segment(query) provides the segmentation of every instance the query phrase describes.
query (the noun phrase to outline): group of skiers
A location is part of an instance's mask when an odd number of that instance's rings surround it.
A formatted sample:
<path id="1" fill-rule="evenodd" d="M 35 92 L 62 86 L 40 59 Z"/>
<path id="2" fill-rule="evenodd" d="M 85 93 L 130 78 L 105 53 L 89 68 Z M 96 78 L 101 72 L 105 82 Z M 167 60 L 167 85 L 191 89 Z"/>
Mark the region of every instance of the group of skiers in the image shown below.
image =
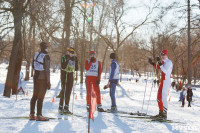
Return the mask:
<path id="1" fill-rule="evenodd" d="M 50 78 L 50 58 L 48 54 L 48 47 L 47 43 L 43 42 L 40 45 L 41 50 L 34 55 L 33 62 L 33 67 L 35 71 L 34 76 L 34 89 L 32 98 L 30 104 L 30 120 L 47 121 L 50 120 L 42 115 L 42 106 L 44 97 L 47 89 L 51 89 Z M 69 104 L 71 92 L 74 84 L 74 72 L 78 70 L 78 60 L 76 56 L 75 57 L 75 52 L 73 48 L 68 48 L 66 53 L 61 59 L 61 90 L 59 96 L 60 100 L 58 109 L 59 113 L 72 114 L 69 109 Z M 169 90 L 171 86 L 171 82 L 170 77 L 173 67 L 173 63 L 168 57 L 168 51 L 164 49 L 160 54 L 161 58 L 159 57 L 156 58 L 156 64 L 149 57 L 149 63 L 156 69 L 160 69 L 162 72 L 161 80 L 158 91 L 157 95 L 157 99 L 159 110 L 159 114 L 153 117 L 160 119 L 167 119 L 168 103 L 167 97 L 168 97 Z M 87 103 L 86 108 L 88 112 L 91 102 L 91 89 L 93 88 L 96 94 L 97 98 L 97 111 L 104 112 L 104 109 L 102 108 L 101 99 L 100 89 L 99 85 L 101 80 L 101 63 L 96 57 L 96 53 L 93 51 L 89 51 L 89 59 L 85 61 L 86 78 L 85 82 L 87 91 L 86 101 Z M 111 53 L 110 56 L 111 62 L 110 71 L 110 75 L 108 83 L 104 87 L 103 89 L 110 88 L 111 107 L 110 112 L 117 113 L 117 107 L 115 95 L 116 87 L 119 81 L 119 65 L 117 61 L 116 62 L 116 57 L 115 53 Z M 37 114 L 35 118 L 35 105 L 37 101 Z M 188 99 L 192 98 L 188 94 Z"/>
<path id="2" fill-rule="evenodd" d="M 188 102 L 188 107 L 191 107 L 191 103 L 193 94 L 192 89 L 193 88 L 189 87 L 188 88 L 186 91 L 186 87 L 183 87 L 183 88 L 180 93 L 180 100 L 178 100 L 182 102 L 182 106 L 180 107 L 184 107 L 185 103 L 185 98 Z"/>
<path id="3" fill-rule="evenodd" d="M 43 121 L 47 121 L 50 119 L 48 118 L 43 116 L 42 113 L 43 100 L 45 95 L 46 91 L 51 88 L 50 79 L 50 58 L 48 54 L 48 47 L 47 43 L 44 42 L 40 43 L 40 51 L 35 54 L 33 60 L 32 67 L 35 69 L 33 81 L 34 79 L 34 89 L 32 98 L 30 102 L 30 112 L 29 119 L 32 120 Z M 69 109 L 69 104 L 71 92 L 74 85 L 74 72 L 79 70 L 78 69 L 78 59 L 75 55 L 75 52 L 73 48 L 68 48 L 66 53 L 61 59 L 61 89 L 60 94 L 56 97 L 60 98 L 59 106 L 58 108 L 58 112 L 64 114 L 72 114 Z M 100 88 L 99 86 L 101 78 L 101 62 L 96 59 L 96 54 L 94 51 L 90 51 L 89 55 L 89 59 L 85 61 L 86 79 L 87 96 L 86 97 L 87 104 L 86 107 L 88 112 L 91 101 L 91 90 L 93 86 L 93 88 L 96 94 L 97 98 L 97 111 L 102 112 L 104 111 L 102 107 L 101 100 Z M 117 110 L 115 95 L 116 85 L 118 84 L 119 78 L 119 65 L 115 59 L 116 58 L 115 53 L 111 53 L 110 58 L 112 60 L 111 63 L 110 77 L 107 86 L 106 84 L 106 88 L 110 87 L 110 95 L 112 103 L 111 108 L 111 112 L 116 112 Z M 37 114 L 35 117 L 35 105 L 37 101 Z"/>

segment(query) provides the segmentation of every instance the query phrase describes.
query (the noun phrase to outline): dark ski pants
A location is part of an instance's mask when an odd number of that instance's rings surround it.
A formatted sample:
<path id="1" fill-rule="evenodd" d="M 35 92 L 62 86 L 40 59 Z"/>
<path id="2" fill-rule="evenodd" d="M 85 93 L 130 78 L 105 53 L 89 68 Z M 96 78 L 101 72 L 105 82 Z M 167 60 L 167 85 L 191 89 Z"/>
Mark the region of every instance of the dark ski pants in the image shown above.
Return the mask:
<path id="1" fill-rule="evenodd" d="M 35 105 L 37 101 L 37 115 L 42 115 L 42 111 L 43 101 L 44 98 L 46 93 L 47 87 L 46 79 L 38 79 L 34 78 L 34 89 L 32 98 L 30 102 L 30 114 L 35 114 Z"/>
<path id="2" fill-rule="evenodd" d="M 191 101 L 189 99 L 188 103 L 188 107 L 191 107 Z"/>
<path id="3" fill-rule="evenodd" d="M 67 80 L 65 85 L 63 85 L 62 89 L 60 93 L 61 93 L 61 96 L 59 105 L 62 106 L 63 106 L 64 102 L 63 103 L 65 97 L 65 105 L 69 105 L 70 97 L 73 86 L 74 78 L 73 73 L 68 73 L 67 75 L 67 79 L 65 80 Z M 65 96 L 64 94 L 65 91 Z"/>
<path id="4" fill-rule="evenodd" d="M 115 82 L 110 82 L 110 96 L 112 104 L 112 106 L 116 106 L 116 102 L 115 95 L 116 88 L 118 81 L 118 80 L 113 81 Z"/>
<path id="5" fill-rule="evenodd" d="M 182 106 L 186 105 L 185 104 L 185 96 L 182 101 Z"/>

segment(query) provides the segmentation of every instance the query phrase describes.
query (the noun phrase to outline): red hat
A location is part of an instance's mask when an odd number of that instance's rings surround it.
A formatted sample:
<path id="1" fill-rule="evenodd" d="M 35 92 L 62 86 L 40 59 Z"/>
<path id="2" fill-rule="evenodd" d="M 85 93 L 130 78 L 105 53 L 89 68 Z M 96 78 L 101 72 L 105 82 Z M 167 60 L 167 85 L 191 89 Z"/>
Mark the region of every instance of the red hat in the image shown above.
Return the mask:
<path id="1" fill-rule="evenodd" d="M 95 54 L 95 52 L 94 51 L 90 51 L 89 55 L 90 54 Z"/>
<path id="2" fill-rule="evenodd" d="M 161 51 L 161 55 L 167 55 L 168 57 L 168 51 L 165 49 Z"/>

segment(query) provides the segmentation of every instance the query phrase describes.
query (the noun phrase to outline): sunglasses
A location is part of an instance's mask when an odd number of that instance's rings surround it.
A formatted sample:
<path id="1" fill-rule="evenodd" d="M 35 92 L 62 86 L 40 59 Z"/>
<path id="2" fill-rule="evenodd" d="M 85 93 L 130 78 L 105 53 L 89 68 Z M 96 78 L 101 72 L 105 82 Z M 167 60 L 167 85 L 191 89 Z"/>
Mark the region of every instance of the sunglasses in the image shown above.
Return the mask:
<path id="1" fill-rule="evenodd" d="M 95 53 L 91 53 L 93 54 L 89 54 L 90 56 L 97 55 Z"/>

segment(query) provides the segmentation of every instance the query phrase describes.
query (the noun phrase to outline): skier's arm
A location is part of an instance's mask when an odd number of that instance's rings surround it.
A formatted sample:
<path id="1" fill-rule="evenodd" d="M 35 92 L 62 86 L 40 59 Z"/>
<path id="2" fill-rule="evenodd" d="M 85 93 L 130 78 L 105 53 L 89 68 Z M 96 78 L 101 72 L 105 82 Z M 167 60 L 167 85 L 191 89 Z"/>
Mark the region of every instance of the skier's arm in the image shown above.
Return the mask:
<path id="1" fill-rule="evenodd" d="M 32 69 L 34 69 L 34 58 L 33 56 L 32 65 Z"/>
<path id="2" fill-rule="evenodd" d="M 98 74 L 98 80 L 102 79 L 101 78 L 101 62 L 99 61 Z"/>
<path id="3" fill-rule="evenodd" d="M 111 71 L 109 80 L 110 82 L 113 78 L 116 67 L 116 65 L 113 61 L 111 64 Z"/>
<path id="4" fill-rule="evenodd" d="M 92 64 L 92 62 L 89 62 L 89 64 L 87 59 L 85 62 L 85 69 L 87 72 L 90 68 Z"/>
<path id="5" fill-rule="evenodd" d="M 50 83 L 50 59 L 49 55 L 46 55 L 44 58 L 44 62 L 45 74 L 47 83 Z"/>
<path id="6" fill-rule="evenodd" d="M 163 72 L 166 74 L 171 73 L 172 65 L 172 63 L 171 62 L 167 62 L 165 65 L 167 66 L 165 68 L 162 64 L 160 67 L 160 68 L 162 71 Z"/>

